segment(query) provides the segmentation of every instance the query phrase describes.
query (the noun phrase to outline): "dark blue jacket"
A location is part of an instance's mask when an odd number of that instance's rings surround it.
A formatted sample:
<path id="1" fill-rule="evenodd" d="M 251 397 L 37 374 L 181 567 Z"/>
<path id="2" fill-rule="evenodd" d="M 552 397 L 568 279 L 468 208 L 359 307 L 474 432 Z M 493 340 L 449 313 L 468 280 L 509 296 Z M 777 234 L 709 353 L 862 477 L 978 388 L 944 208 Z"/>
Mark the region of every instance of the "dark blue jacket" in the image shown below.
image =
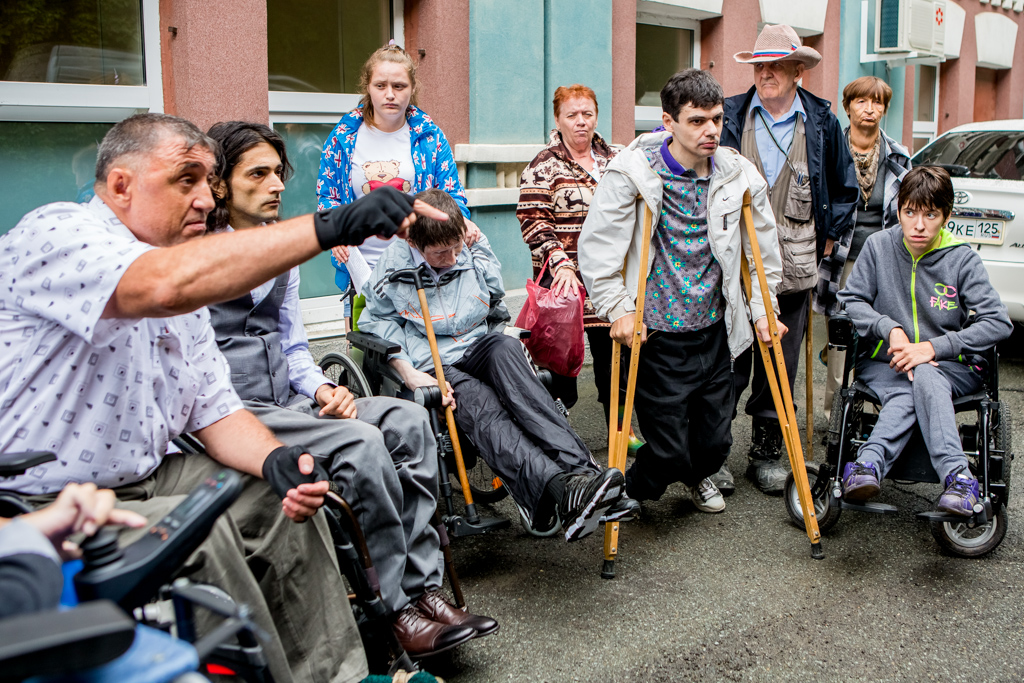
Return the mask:
<path id="1" fill-rule="evenodd" d="M 801 88 L 797 89 L 806 114 L 805 127 L 808 163 L 816 229 L 818 236 L 818 257 L 821 258 L 826 238 L 836 239 L 853 224 L 855 208 L 860 194 L 854 164 L 837 117 L 830 110 L 830 103 Z M 756 88 L 752 87 L 746 93 L 727 98 L 724 104 L 724 119 L 721 145 L 740 150 L 743 125 Z"/>

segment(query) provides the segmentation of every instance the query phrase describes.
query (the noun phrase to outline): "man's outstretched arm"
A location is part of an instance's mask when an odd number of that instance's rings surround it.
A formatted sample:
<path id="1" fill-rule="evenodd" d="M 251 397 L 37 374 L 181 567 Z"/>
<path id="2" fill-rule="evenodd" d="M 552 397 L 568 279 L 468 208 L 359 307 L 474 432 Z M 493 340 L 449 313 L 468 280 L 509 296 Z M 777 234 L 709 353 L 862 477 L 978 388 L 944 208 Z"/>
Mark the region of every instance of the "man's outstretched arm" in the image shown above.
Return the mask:
<path id="1" fill-rule="evenodd" d="M 316 214 L 299 217 L 262 228 L 208 236 L 170 247 L 152 250 L 140 256 L 127 268 L 106 306 L 102 317 L 134 319 L 150 317 L 168 317 L 192 311 L 209 304 L 236 298 L 293 267 L 334 246 L 359 244 L 371 235 L 403 236 L 418 214 L 447 221 L 446 214 L 390 188 L 381 189 L 351 204 Z"/>

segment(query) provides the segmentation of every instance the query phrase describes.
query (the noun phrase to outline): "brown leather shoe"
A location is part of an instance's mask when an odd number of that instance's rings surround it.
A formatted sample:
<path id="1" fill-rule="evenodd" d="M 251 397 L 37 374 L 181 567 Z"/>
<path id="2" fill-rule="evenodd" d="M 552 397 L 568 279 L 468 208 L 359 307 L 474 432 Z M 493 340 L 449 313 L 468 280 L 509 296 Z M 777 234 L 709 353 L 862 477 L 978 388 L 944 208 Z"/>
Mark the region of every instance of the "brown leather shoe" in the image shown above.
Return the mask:
<path id="1" fill-rule="evenodd" d="M 500 628 L 497 621 L 489 617 L 471 614 L 448 603 L 442 595 L 440 591 L 435 589 L 424 593 L 416 603 L 420 611 L 433 621 L 454 626 L 467 626 L 476 630 L 476 638 L 492 634 Z"/>
<path id="2" fill-rule="evenodd" d="M 393 630 L 400 644 L 409 655 L 415 657 L 423 657 L 443 652 L 468 641 L 476 636 L 476 631 L 471 628 L 440 623 L 427 618 L 414 604 L 410 605 L 396 614 L 393 621 Z"/>

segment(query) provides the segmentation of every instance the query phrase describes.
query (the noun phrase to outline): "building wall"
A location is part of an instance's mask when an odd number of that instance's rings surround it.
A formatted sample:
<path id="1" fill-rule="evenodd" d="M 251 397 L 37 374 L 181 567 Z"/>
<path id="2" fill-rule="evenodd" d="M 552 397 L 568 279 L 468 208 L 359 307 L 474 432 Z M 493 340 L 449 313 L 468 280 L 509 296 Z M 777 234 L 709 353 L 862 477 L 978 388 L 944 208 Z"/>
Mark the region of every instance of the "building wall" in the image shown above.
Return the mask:
<path id="1" fill-rule="evenodd" d="M 893 90 L 893 95 L 889 109 L 882 122 L 882 127 L 890 137 L 898 141 L 904 141 L 904 117 L 906 92 L 905 87 L 907 69 L 903 67 L 889 67 L 886 62 L 861 63 L 861 51 L 864 44 L 873 49 L 873 22 L 869 20 L 868 37 L 862 36 L 861 31 L 862 0 L 843 0 L 841 2 L 837 86 L 832 97 L 837 104 L 836 112 L 843 126 L 849 126 L 849 120 L 842 108 L 842 91 L 846 84 L 862 76 L 875 76 L 885 81 Z M 908 113 L 912 112 L 912 106 L 907 109 Z"/>
<path id="2" fill-rule="evenodd" d="M 165 28 L 161 33 L 165 111 L 191 120 L 204 130 L 217 121 L 237 119 L 266 122 L 269 116 L 268 104 L 267 11 L 265 0 L 161 0 L 160 11 L 163 26 L 176 28 L 174 34 Z"/>

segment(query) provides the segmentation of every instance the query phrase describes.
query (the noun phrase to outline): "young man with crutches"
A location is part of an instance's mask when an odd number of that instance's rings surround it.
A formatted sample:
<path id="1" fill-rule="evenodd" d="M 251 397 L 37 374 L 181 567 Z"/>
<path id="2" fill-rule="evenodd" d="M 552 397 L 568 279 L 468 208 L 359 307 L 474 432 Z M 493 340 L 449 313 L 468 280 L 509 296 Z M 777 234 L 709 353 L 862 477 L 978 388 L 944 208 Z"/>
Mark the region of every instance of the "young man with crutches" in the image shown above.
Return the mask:
<path id="1" fill-rule="evenodd" d="M 695 506 L 703 512 L 721 512 L 725 501 L 708 477 L 719 469 L 730 450 L 733 397 L 732 360 L 753 342 L 752 318 L 761 339 L 770 340 L 763 296 L 756 288 L 748 305 L 741 286 L 741 267 L 757 278 L 748 239 L 740 220 L 744 191 L 751 191 L 752 213 L 769 288 L 773 293 L 782 276 L 774 217 L 768 200 L 767 185 L 754 166 L 734 150 L 720 147 L 724 94 L 710 73 L 690 68 L 672 76 L 661 92 L 665 131 L 640 136 L 611 162 L 598 186 L 579 241 L 579 259 L 584 282 L 600 317 L 612 322 L 611 338 L 627 346 L 632 346 L 638 293 L 644 301 L 635 397 L 638 421 L 646 441 L 626 475 L 626 494 L 637 500 L 659 500 L 670 483 L 683 482 Z M 645 203 L 653 216 L 643 292 L 638 292 Z M 779 312 L 773 294 L 771 305 Z"/>

